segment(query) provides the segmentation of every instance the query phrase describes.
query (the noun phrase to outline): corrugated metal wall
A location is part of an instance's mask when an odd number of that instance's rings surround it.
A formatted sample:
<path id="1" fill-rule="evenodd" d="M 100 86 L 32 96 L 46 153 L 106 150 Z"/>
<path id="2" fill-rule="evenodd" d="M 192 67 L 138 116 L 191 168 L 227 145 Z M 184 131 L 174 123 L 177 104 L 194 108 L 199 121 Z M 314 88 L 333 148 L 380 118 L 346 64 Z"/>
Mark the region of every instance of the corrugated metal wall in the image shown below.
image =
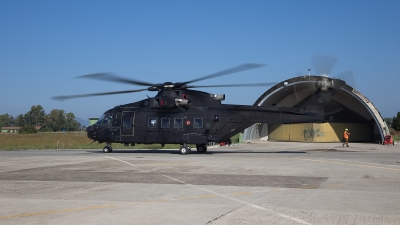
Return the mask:
<path id="1" fill-rule="evenodd" d="M 370 142 L 374 141 L 374 129 L 372 124 L 358 123 L 323 123 L 319 124 L 313 123 L 303 123 L 301 124 L 286 124 L 282 125 L 278 124 L 270 124 L 268 129 L 269 131 L 268 139 L 272 141 L 285 141 L 308 142 L 341 142 L 343 137 L 344 128 L 348 128 L 350 133 L 350 141 L 359 142 Z"/>

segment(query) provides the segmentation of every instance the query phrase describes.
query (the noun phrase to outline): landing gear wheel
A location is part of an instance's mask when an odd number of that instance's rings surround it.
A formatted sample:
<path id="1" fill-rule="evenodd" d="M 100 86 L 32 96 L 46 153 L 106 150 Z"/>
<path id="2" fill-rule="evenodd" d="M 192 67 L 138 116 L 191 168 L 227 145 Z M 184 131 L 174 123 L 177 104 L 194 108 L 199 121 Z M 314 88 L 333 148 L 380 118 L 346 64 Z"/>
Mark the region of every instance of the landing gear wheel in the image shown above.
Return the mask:
<path id="1" fill-rule="evenodd" d="M 200 144 L 202 145 L 196 145 L 197 151 L 199 153 L 206 153 L 207 149 L 206 145 L 204 144 Z"/>
<path id="2" fill-rule="evenodd" d="M 103 152 L 105 153 L 109 153 L 112 152 L 112 148 L 108 146 L 106 146 L 103 148 Z"/>
<path id="3" fill-rule="evenodd" d="M 103 148 L 103 152 L 106 153 L 111 153 L 113 150 L 111 146 L 111 143 L 107 143 L 107 145 Z"/>
<path id="4" fill-rule="evenodd" d="M 190 147 L 185 144 L 183 146 L 182 144 L 179 150 L 179 153 L 183 155 L 185 155 L 190 154 L 191 150 Z"/>

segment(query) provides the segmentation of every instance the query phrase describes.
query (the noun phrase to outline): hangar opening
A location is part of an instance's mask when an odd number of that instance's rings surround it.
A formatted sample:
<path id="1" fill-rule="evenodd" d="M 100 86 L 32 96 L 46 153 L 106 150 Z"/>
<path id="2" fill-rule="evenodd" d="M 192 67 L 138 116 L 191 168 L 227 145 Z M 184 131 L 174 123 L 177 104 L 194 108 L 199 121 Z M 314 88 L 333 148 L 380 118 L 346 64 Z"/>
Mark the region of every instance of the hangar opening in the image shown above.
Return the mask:
<path id="1" fill-rule="evenodd" d="M 268 90 L 258 98 L 254 105 L 263 106 L 295 107 L 313 99 L 314 105 L 323 106 L 324 119 L 324 123 L 271 124 L 255 124 L 246 129 L 244 133 L 244 141 L 258 140 L 281 141 L 316 142 L 342 142 L 344 128 L 348 128 L 351 133 L 350 141 L 355 142 L 382 142 L 385 135 L 389 134 L 388 128 L 379 112 L 369 100 L 359 92 L 342 80 L 323 76 L 301 76 L 286 80 L 277 84 Z"/>

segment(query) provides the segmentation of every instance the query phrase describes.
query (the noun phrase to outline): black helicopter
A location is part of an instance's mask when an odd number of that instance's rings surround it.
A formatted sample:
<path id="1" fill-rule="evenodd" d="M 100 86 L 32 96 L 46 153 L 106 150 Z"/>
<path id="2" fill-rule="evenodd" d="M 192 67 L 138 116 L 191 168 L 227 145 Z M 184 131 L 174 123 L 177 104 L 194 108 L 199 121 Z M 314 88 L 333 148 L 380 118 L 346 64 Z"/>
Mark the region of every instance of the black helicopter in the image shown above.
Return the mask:
<path id="1" fill-rule="evenodd" d="M 260 67 L 260 64 L 244 64 L 233 68 L 185 82 L 168 82 L 155 84 L 118 76 L 108 73 L 98 73 L 80 76 L 78 78 L 96 79 L 145 86 L 149 88 L 133 90 L 53 97 L 54 99 L 63 100 L 74 98 L 107 95 L 146 91 L 157 91 L 158 95 L 136 102 L 117 106 L 106 111 L 95 124 L 87 128 L 87 136 L 94 141 L 106 144 L 102 151 L 108 153 L 113 151 L 111 143 L 122 143 L 127 145 L 160 143 L 163 147 L 166 144 L 180 144 L 179 154 L 188 154 L 192 151 L 188 144 L 196 145 L 197 153 L 206 153 L 208 142 L 223 142 L 255 123 L 268 123 L 275 124 L 324 122 L 323 109 L 314 101 L 315 97 L 311 96 L 296 107 L 267 107 L 244 105 L 222 104 L 221 101 L 225 99 L 225 94 L 212 94 L 191 89 L 207 87 L 271 86 L 277 83 L 233 84 L 198 86 L 189 84 L 196 82 L 254 68 Z"/>

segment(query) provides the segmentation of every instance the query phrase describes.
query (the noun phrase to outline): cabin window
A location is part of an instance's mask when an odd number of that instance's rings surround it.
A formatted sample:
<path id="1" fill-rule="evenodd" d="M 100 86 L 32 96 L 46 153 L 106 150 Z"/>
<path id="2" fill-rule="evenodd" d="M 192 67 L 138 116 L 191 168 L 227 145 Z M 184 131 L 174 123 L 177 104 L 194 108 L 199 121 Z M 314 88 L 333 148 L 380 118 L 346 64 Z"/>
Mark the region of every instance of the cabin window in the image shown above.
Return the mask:
<path id="1" fill-rule="evenodd" d="M 194 118 L 194 126 L 193 124 L 194 128 L 202 128 L 203 126 L 203 118 Z"/>
<path id="2" fill-rule="evenodd" d="M 149 117 L 148 120 L 148 128 L 156 128 L 157 126 L 157 117 Z"/>
<path id="3" fill-rule="evenodd" d="M 183 126 L 183 119 L 181 118 L 175 118 L 174 121 L 174 128 L 182 128 Z"/>
<path id="4" fill-rule="evenodd" d="M 123 117 L 122 126 L 124 128 L 131 128 L 132 126 L 132 117 Z"/>
<path id="5" fill-rule="evenodd" d="M 168 118 L 161 118 L 161 128 L 169 128 L 170 126 L 170 119 Z"/>

